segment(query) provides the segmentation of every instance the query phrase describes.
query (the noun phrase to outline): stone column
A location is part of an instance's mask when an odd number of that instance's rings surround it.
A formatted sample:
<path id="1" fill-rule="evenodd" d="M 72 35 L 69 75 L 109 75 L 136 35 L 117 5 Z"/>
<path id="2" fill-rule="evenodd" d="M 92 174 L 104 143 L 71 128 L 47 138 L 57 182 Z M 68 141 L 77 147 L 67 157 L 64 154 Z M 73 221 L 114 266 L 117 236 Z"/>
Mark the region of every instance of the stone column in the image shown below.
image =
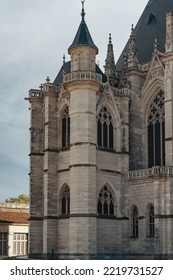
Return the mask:
<path id="1" fill-rule="evenodd" d="M 132 170 L 136 170 L 144 168 L 143 163 L 143 151 L 142 130 L 142 118 L 140 102 L 140 95 L 142 83 L 142 78 L 140 74 L 140 71 L 134 70 L 130 70 L 129 68 L 127 75 L 131 83 L 131 97 L 129 109 L 129 153 L 130 151 L 129 158 L 129 169 Z"/>
<path id="2" fill-rule="evenodd" d="M 96 92 L 99 88 L 99 84 L 88 80 L 88 81 L 73 82 L 67 85 L 70 92 L 70 122 L 71 126 L 70 133 L 70 206 L 70 239 L 69 252 L 73 257 L 88 258 L 92 255 L 96 255 L 97 251 L 97 219 L 96 215 L 97 211 L 96 209 L 97 205 L 96 190 L 96 118 Z"/>
<path id="3" fill-rule="evenodd" d="M 45 124 L 44 122 L 45 129 L 44 152 L 43 186 L 44 190 L 44 202 L 43 225 L 43 254 L 47 257 L 51 256 L 53 251 L 56 253 L 57 249 L 57 225 L 58 221 L 57 216 L 58 216 L 57 209 L 57 164 L 58 157 L 57 150 L 58 137 L 57 120 L 57 114 L 56 103 L 57 95 L 56 91 L 52 90 L 53 86 L 48 83 L 44 85 L 46 91 L 44 94 L 44 104 Z"/>
<path id="4" fill-rule="evenodd" d="M 165 52 L 166 54 L 164 59 L 165 65 L 165 82 L 164 86 L 165 98 L 165 153 L 166 159 L 165 161 L 167 166 L 172 166 L 173 164 L 173 12 L 168 12 L 166 18 L 166 37 Z"/>
<path id="5" fill-rule="evenodd" d="M 30 207 L 29 230 L 29 255 L 32 257 L 42 257 L 43 228 L 43 224 L 42 220 L 43 212 L 43 154 L 44 156 L 43 149 L 43 143 L 42 141 L 44 133 L 44 129 L 43 122 L 44 124 L 43 108 L 43 104 L 42 91 L 38 90 L 29 90 L 29 96 L 31 116 L 30 139 Z"/>

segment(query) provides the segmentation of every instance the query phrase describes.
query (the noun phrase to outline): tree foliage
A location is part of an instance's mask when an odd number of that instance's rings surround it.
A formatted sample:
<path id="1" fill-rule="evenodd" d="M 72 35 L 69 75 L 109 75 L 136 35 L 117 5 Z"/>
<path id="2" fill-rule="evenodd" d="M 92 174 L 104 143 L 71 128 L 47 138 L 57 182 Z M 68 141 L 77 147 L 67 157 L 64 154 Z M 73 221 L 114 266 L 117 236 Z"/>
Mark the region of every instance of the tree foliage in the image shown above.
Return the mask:
<path id="1" fill-rule="evenodd" d="M 29 196 L 25 194 L 22 194 L 18 195 L 18 197 L 10 197 L 5 200 L 5 202 L 10 203 L 23 203 L 28 204 L 29 202 Z"/>

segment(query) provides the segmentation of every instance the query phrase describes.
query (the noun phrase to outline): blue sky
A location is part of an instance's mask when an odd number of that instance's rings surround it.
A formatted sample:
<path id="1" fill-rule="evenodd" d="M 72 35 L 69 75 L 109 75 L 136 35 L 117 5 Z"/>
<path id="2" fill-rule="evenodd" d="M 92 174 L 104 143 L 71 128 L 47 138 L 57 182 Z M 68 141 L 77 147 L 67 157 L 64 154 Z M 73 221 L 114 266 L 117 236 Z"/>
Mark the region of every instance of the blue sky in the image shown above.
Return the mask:
<path id="1" fill-rule="evenodd" d="M 66 60 L 69 60 L 67 50 L 74 38 L 80 23 L 81 0 L 0 0 L 0 36 L 1 40 L 0 47 L 0 84 L 1 88 L 0 93 L 0 170 L 0 201 L 4 201 L 7 197 L 17 196 L 21 193 L 29 193 L 29 179 L 28 175 L 29 171 L 29 129 L 30 125 L 29 106 L 28 102 L 23 99 L 28 96 L 29 88 L 38 88 L 41 83 L 45 82 L 46 77 L 49 75 L 52 82 L 55 78 L 62 64 L 62 59 L 64 52 L 66 56 Z M 115 60 L 117 60 L 129 37 L 132 24 L 136 25 L 137 21 L 149 0 L 85 0 L 86 21 L 93 39 L 99 50 L 99 54 L 97 60 L 102 70 L 105 60 L 109 33 L 111 33 L 114 46 Z"/>

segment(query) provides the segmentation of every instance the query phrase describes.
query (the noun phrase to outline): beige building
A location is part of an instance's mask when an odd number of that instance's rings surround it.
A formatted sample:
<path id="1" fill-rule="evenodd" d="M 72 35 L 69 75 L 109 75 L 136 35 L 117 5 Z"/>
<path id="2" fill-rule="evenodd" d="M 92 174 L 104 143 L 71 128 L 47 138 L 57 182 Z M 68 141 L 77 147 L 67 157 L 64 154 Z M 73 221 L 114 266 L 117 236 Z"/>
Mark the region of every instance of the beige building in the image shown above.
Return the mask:
<path id="1" fill-rule="evenodd" d="M 72 60 L 64 62 L 54 82 L 51 84 L 49 77 L 39 90 L 35 89 L 30 90 L 28 99 L 30 103 L 31 115 L 30 191 L 31 198 L 30 210 L 29 255 L 36 258 L 79 259 L 99 259 L 103 258 L 122 259 L 173 259 L 173 111 L 173 11 L 173 0 L 150 0 L 147 5 L 136 27 L 132 28 L 129 40 L 117 63 L 115 64 L 111 34 L 109 38 L 108 49 L 105 64 L 105 73 L 103 73 L 95 62 L 99 50 L 94 43 L 85 21 L 84 2 L 82 9 L 82 19 L 74 40 L 68 50 Z"/>
<path id="2" fill-rule="evenodd" d="M 27 255 L 28 253 L 28 221 L 29 205 L 25 204 L 7 203 L 0 203 L 0 258 L 10 257 L 15 256 L 20 256 Z"/>

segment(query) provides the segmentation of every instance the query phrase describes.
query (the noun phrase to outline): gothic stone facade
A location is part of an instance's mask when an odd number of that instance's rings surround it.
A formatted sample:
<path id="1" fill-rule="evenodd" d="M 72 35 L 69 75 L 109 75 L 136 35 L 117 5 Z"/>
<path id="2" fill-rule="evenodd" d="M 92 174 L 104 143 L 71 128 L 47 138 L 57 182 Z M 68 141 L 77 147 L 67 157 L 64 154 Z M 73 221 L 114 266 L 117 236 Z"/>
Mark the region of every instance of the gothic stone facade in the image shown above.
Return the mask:
<path id="1" fill-rule="evenodd" d="M 41 258 L 78 259 L 121 258 L 144 259 L 173 258 L 173 162 L 173 16 L 173 12 L 167 13 L 166 20 L 166 46 L 164 54 L 160 52 L 155 41 L 151 62 L 140 65 L 136 50 L 135 32 L 132 27 L 127 54 L 124 58 L 122 72 L 116 72 L 111 37 L 109 39 L 108 49 L 104 75 L 95 63 L 95 58 L 98 51 L 91 38 L 84 19 L 84 10 L 81 24 L 73 44 L 68 49 L 71 59 L 70 63 L 64 63 L 57 79 L 61 76 L 61 81 L 50 83 L 49 77 L 39 90 L 30 90 L 28 99 L 30 103 L 31 117 L 30 192 L 30 218 L 29 253 L 31 257 Z M 83 32 L 86 36 L 81 44 L 79 34 Z M 62 70 L 69 66 L 69 71 Z"/>

